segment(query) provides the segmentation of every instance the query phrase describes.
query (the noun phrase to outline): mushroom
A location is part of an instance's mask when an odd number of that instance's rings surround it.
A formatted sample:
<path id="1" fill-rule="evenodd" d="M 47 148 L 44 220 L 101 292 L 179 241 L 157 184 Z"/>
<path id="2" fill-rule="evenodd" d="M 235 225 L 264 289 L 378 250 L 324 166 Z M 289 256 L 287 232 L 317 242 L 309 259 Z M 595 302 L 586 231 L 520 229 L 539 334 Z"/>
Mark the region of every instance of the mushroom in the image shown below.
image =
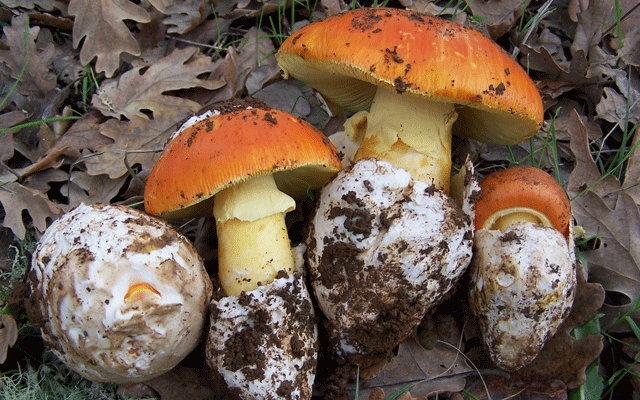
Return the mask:
<path id="1" fill-rule="evenodd" d="M 73 370 L 88 379 L 101 382 L 127 383 L 148 380 L 169 371 L 193 350 L 200 341 L 212 292 L 212 284 L 193 245 L 164 221 L 128 207 L 99 204 L 91 205 L 82 204 L 53 222 L 40 239 L 34 252 L 29 276 L 35 315 L 40 323 L 43 337 L 57 356 Z"/>
<path id="2" fill-rule="evenodd" d="M 269 398 L 277 392 L 286 392 L 293 398 L 309 398 L 314 377 L 317 333 L 313 318 L 312 304 L 302 276 L 298 271 L 285 224 L 285 214 L 296 206 L 293 197 L 305 196 L 308 190 L 319 188 L 342 168 L 337 151 L 324 135 L 307 123 L 287 113 L 272 109 L 255 100 L 224 102 L 185 123 L 170 141 L 149 175 L 144 194 L 146 211 L 168 218 L 214 215 L 216 222 L 218 241 L 218 265 L 220 285 L 224 295 L 216 297 L 211 305 L 211 325 L 207 345 L 208 362 L 242 398 Z M 251 342 L 237 338 L 252 338 Z M 245 353 L 248 345 L 252 354 Z"/>
<path id="3" fill-rule="evenodd" d="M 285 77 L 297 78 L 319 91 L 333 112 L 355 113 L 345 123 L 346 136 L 359 145 L 354 157 L 354 167 L 338 174 L 338 183 L 323 188 L 307 242 L 312 283 L 335 340 L 338 354 L 359 363 L 361 356 L 385 357 L 411 332 L 428 309 L 436 305 L 453 287 L 468 265 L 472 254 L 473 215 L 472 196 L 475 191 L 472 164 L 467 161 L 454 186 L 451 179 L 451 138 L 454 133 L 486 142 L 508 144 L 519 143 L 537 132 L 543 121 L 542 101 L 536 87 L 524 70 L 502 49 L 478 32 L 458 24 L 411 11 L 386 8 L 361 8 L 304 26 L 283 43 L 276 56 Z M 375 276 L 382 281 L 376 285 L 358 285 L 357 280 L 371 282 Z M 363 304 L 343 300 L 352 296 L 362 297 Z M 390 275 L 397 284 L 385 285 Z M 407 308 L 408 303 L 416 309 L 403 315 Z M 401 323 L 389 315 L 402 315 Z M 390 252 L 391 242 L 398 249 Z M 399 229 L 398 234 L 390 234 L 392 229 Z"/>
<path id="4" fill-rule="evenodd" d="M 459 24 L 407 10 L 384 8 L 361 8 L 330 17 L 299 29 L 282 44 L 276 56 L 285 77 L 297 78 L 319 91 L 333 112 L 356 113 L 344 124 L 353 140 L 361 143 L 354 160 L 371 157 L 387 161 L 410 172 L 415 179 L 434 184 L 436 188 L 448 192 L 451 167 L 451 133 L 489 143 L 510 144 L 520 143 L 537 132 L 543 123 L 543 104 L 537 88 L 525 71 L 505 51 L 479 32 Z"/>
<path id="5" fill-rule="evenodd" d="M 525 166 L 520 166 L 497 171 L 487 176 L 481 183 L 482 194 L 476 205 L 476 230 L 474 240 L 474 254 L 470 269 L 469 299 L 472 311 L 478 317 L 486 345 L 494 362 L 501 368 L 507 370 L 516 370 L 530 363 L 568 315 L 573 303 L 576 286 L 575 257 L 571 213 L 569 201 L 561 186 L 547 173 L 537 168 Z"/>
<path id="6" fill-rule="evenodd" d="M 457 282 L 469 263 L 472 253 L 473 206 L 471 194 L 479 190 L 472 176 L 470 160 L 466 164 L 466 183 L 462 208 L 450 197 L 422 181 L 413 179 L 406 170 L 395 167 L 388 162 L 366 158 L 344 169 L 322 189 L 315 214 L 310 223 L 307 256 L 312 284 L 319 306 L 327 319 L 326 323 L 335 356 L 364 368 L 379 366 L 390 357 L 394 348 L 408 337 L 418 325 L 428 310 L 438 304 Z"/>

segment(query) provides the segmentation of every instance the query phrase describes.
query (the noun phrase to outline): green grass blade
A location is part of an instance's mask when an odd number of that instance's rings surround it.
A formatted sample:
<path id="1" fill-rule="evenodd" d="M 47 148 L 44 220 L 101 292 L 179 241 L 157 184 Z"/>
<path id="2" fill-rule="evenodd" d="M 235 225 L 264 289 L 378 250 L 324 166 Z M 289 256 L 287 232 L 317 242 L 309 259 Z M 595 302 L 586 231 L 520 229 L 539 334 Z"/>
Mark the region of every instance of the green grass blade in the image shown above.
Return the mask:
<path id="1" fill-rule="evenodd" d="M 599 364 L 599 359 L 596 359 L 586 370 L 586 381 L 581 386 L 569 392 L 569 400 L 599 400 L 604 390 L 604 378 L 598 374 Z"/>
<path id="2" fill-rule="evenodd" d="M 569 392 L 569 400 L 599 400 L 605 388 L 604 378 L 599 375 L 599 357 L 589 365 L 586 370 L 586 380 L 581 386 Z M 605 315 L 599 312 L 592 319 L 582 326 L 574 329 L 571 334 L 577 339 L 593 334 L 597 334 L 601 333 L 600 318 Z"/>

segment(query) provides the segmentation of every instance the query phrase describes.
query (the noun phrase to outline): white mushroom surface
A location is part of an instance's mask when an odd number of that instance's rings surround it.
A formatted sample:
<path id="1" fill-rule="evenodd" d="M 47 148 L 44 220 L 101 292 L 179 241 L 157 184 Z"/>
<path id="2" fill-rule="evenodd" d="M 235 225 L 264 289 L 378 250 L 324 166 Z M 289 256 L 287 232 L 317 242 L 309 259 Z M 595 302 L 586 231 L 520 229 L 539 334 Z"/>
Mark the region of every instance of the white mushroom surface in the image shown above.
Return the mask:
<path id="1" fill-rule="evenodd" d="M 317 357 L 317 329 L 312 303 L 302 275 L 298 272 L 288 275 L 283 272 L 272 282 L 236 296 L 224 296 L 211 302 L 211 323 L 206 346 L 207 359 L 210 367 L 218 372 L 232 393 L 243 399 L 310 399 L 316 371 Z"/>
<path id="2" fill-rule="evenodd" d="M 200 340 L 212 292 L 212 284 L 195 249 L 189 241 L 164 221 L 128 207 L 100 205 L 80 205 L 54 222 L 45 232 L 35 250 L 29 276 L 36 311 L 41 321 L 42 335 L 57 356 L 72 369 L 84 377 L 94 381 L 122 383 L 147 380 L 169 371 L 194 349 Z"/>
<path id="3" fill-rule="evenodd" d="M 503 233 L 498 230 L 480 229 L 476 231 L 474 242 L 474 255 L 470 268 L 470 286 L 469 295 L 471 310 L 479 317 L 481 330 L 493 361 L 501 368 L 507 370 L 516 370 L 531 362 L 570 312 L 574 300 L 576 285 L 575 261 L 572 237 L 568 242 L 564 235 L 553 228 L 528 222 L 519 222 L 512 225 Z"/>
<path id="4" fill-rule="evenodd" d="M 471 260 L 473 229 L 473 205 L 470 199 L 479 189 L 472 172 L 472 165 L 468 161 L 462 208 L 448 195 L 426 183 L 412 179 L 409 173 L 386 162 L 368 158 L 342 170 L 321 192 L 316 213 L 310 224 L 307 257 L 312 285 L 320 307 L 327 319 L 327 325 L 336 355 L 361 365 L 388 357 L 396 346 L 410 335 L 428 310 L 439 303 L 453 287 Z"/>

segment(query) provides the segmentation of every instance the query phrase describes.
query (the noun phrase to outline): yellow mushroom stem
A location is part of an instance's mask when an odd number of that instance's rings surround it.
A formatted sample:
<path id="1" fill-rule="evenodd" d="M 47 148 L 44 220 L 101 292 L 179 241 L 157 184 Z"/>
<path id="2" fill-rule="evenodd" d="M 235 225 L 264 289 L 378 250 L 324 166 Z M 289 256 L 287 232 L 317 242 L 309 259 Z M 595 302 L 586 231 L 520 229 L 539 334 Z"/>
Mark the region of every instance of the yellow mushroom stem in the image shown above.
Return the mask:
<path id="1" fill-rule="evenodd" d="M 540 212 L 530 208 L 524 207 L 514 207 L 498 211 L 490 216 L 483 224 L 482 228 L 485 229 L 499 230 L 504 233 L 508 228 L 511 225 L 517 222 L 529 222 L 543 225 L 551 228 L 552 225 L 548 218 Z"/>
<path id="2" fill-rule="evenodd" d="M 285 214 L 295 208 L 295 201 L 277 188 L 272 174 L 252 178 L 222 191 L 216 194 L 213 210 L 217 228 L 219 277 L 221 285 L 227 295 L 234 296 L 272 282 L 281 270 L 292 273 L 296 267 L 285 223 Z"/>
<path id="3" fill-rule="evenodd" d="M 452 127 L 458 116 L 453 103 L 445 103 L 429 100 L 407 93 L 398 93 L 394 88 L 378 87 L 370 109 L 356 114 L 345 123 L 345 128 L 353 140 L 357 142 L 364 128 L 364 135 L 354 160 L 370 157 L 389 162 L 397 167 L 407 170 L 413 178 L 435 186 L 447 193 L 449 192 L 451 167 L 451 149 Z"/>

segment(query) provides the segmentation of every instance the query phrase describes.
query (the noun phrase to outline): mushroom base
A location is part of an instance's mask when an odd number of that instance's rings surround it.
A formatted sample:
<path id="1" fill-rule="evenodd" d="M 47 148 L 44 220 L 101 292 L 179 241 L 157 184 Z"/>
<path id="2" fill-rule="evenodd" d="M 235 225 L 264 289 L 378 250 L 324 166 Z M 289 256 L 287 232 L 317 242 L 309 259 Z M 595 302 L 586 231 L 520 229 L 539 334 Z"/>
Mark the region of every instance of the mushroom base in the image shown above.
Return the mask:
<path id="1" fill-rule="evenodd" d="M 309 399 L 315 376 L 317 361 L 317 329 L 311 300 L 302 275 L 297 273 L 287 276 L 283 273 L 271 283 L 240 295 L 220 298 L 211 302 L 211 325 L 206 346 L 207 361 L 211 368 L 219 373 L 231 392 L 243 399 Z"/>
<path id="2" fill-rule="evenodd" d="M 471 259 L 473 234 L 472 207 L 469 200 L 470 192 L 477 186 L 470 173 L 466 190 L 464 211 L 446 194 L 423 182 L 414 180 L 407 171 L 394 167 L 389 163 L 372 159 L 363 159 L 341 172 L 321 191 L 317 211 L 311 223 L 307 254 L 311 279 L 318 303 L 324 314 L 336 357 L 362 366 L 389 357 L 395 347 L 412 333 L 427 311 L 441 301 L 444 295 L 452 289 Z M 467 170 L 472 171 L 470 163 Z"/>
<path id="3" fill-rule="evenodd" d="M 495 230 L 482 229 L 477 231 L 474 241 L 474 255 L 470 269 L 469 301 L 472 311 L 479 319 L 482 333 L 492 359 L 496 365 L 505 370 L 516 370 L 530 363 L 568 315 L 572 307 L 576 285 L 574 251 L 562 234 L 553 228 L 526 222 L 511 224 L 505 233 Z"/>

